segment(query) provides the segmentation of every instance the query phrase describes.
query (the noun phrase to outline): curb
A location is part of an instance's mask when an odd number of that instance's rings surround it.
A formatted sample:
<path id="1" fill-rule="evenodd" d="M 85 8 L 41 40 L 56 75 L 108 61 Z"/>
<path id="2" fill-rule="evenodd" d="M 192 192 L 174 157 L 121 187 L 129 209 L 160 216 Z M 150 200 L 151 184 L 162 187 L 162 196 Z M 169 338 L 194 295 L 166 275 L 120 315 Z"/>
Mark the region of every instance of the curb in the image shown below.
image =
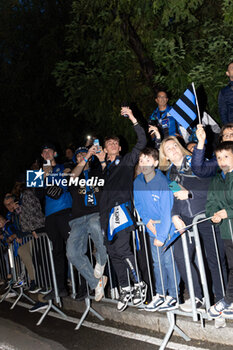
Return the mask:
<path id="1" fill-rule="evenodd" d="M 111 303 L 99 302 L 92 301 L 92 307 L 106 319 L 122 324 L 128 324 L 128 325 L 159 332 L 165 334 L 169 327 L 169 323 L 165 313 L 140 311 L 134 307 L 129 307 L 122 313 L 117 312 L 115 304 Z M 228 345 L 233 345 L 233 322 L 230 320 L 226 320 L 227 324 L 225 328 L 216 329 L 214 325 L 214 321 L 206 321 L 203 329 L 201 322 L 193 322 L 191 318 L 179 315 L 176 315 L 176 325 L 186 334 L 192 339 Z M 77 301 L 71 298 L 63 298 L 63 309 L 81 313 L 85 311 L 85 301 Z M 178 333 L 174 332 L 174 335 L 180 336 Z"/>

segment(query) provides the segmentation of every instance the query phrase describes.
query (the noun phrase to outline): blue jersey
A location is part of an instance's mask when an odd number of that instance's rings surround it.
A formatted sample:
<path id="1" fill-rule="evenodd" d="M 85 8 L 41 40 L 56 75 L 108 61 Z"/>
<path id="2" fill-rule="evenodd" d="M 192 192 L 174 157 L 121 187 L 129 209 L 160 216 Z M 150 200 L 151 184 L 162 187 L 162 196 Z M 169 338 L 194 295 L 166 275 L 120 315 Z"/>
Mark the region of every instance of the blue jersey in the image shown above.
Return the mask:
<path id="1" fill-rule="evenodd" d="M 155 109 L 149 118 L 149 121 L 154 120 L 156 121 L 158 126 L 162 129 L 164 136 L 163 134 L 164 137 L 171 136 L 176 136 L 176 135 L 179 130 L 178 125 L 176 121 L 173 117 L 169 115 L 169 111 L 171 108 L 172 107 L 168 106 L 167 107 L 164 111 L 160 111 L 158 107 L 156 110 Z"/>
<path id="2" fill-rule="evenodd" d="M 45 216 L 48 216 L 55 213 L 72 207 L 72 198 L 70 193 L 68 190 L 68 185 L 66 186 L 59 184 L 59 185 L 63 190 L 63 192 L 59 199 L 53 199 L 50 197 L 46 195 L 45 208 Z M 55 164 L 57 165 L 53 167 L 53 172 L 52 174 L 48 176 L 48 183 L 52 183 L 53 177 L 57 182 L 59 179 L 63 179 L 62 174 L 64 170 L 64 165 L 59 164 Z"/>

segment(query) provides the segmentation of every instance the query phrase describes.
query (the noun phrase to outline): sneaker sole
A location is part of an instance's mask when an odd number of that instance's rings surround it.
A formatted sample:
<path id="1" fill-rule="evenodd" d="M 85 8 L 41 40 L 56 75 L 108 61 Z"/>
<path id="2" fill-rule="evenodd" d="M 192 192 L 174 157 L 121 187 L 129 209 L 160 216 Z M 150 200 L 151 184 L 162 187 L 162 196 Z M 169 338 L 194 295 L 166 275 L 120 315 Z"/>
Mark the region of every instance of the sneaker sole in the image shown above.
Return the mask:
<path id="1" fill-rule="evenodd" d="M 155 308 L 144 308 L 145 311 L 151 312 L 155 312 L 159 310 L 160 306 L 160 305 Z M 162 304 L 161 303 L 161 305 L 162 305 Z"/>
<path id="2" fill-rule="evenodd" d="M 29 310 L 30 313 L 36 312 L 43 309 L 47 309 L 48 305 L 46 305 L 41 307 L 40 307 L 34 310 Z"/>
<path id="3" fill-rule="evenodd" d="M 51 288 L 50 290 L 45 291 L 41 291 L 40 289 L 39 293 L 43 295 L 46 295 L 51 292 Z"/>
<path id="4" fill-rule="evenodd" d="M 178 308 L 178 305 L 176 305 L 171 307 L 165 308 L 159 308 L 159 311 L 170 311 Z"/>
<path id="5" fill-rule="evenodd" d="M 224 315 L 221 313 L 220 313 L 216 315 L 213 314 L 209 312 L 207 312 L 208 316 L 213 319 L 216 319 L 221 317 L 222 316 Z"/>
<path id="6" fill-rule="evenodd" d="M 131 300 L 132 299 L 130 296 L 129 298 L 121 309 L 118 309 L 117 307 L 117 311 L 120 312 L 124 311 L 128 306 L 128 304 Z"/>
<path id="7" fill-rule="evenodd" d="M 233 319 L 233 315 L 228 315 L 224 313 L 221 314 L 221 315 L 225 320 L 225 318 L 228 319 Z"/>
<path id="8" fill-rule="evenodd" d="M 40 290 L 40 288 L 37 289 L 32 291 L 28 290 L 29 293 L 34 294 L 38 293 Z"/>
<path id="9" fill-rule="evenodd" d="M 117 308 L 118 313 L 119 312 L 123 312 L 128 306 L 128 301 L 127 304 L 125 304 L 123 308 L 119 309 Z"/>

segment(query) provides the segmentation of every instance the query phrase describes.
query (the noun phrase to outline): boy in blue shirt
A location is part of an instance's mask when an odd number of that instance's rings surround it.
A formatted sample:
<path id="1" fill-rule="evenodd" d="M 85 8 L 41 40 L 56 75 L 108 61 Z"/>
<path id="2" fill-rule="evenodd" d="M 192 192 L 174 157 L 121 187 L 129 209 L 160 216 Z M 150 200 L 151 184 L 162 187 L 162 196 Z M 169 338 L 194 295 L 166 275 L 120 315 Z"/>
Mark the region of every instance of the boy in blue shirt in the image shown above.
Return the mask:
<path id="1" fill-rule="evenodd" d="M 179 274 L 174 261 L 172 259 L 171 248 L 164 252 L 162 251 L 162 247 L 168 236 L 173 234 L 174 228 L 171 218 L 171 211 L 173 204 L 173 192 L 169 189 L 167 180 L 160 170 L 154 168 L 158 167 L 158 162 L 159 155 L 157 149 L 145 148 L 141 153 L 139 159 L 139 166 L 142 173 L 138 175 L 134 182 L 134 204 L 143 222 L 146 226 L 146 230 L 149 235 L 150 239 L 153 262 L 154 273 L 156 281 L 156 290 L 157 294 L 153 298 L 151 302 L 144 308 L 148 311 L 154 311 L 158 310 L 168 311 L 177 308 L 178 288 L 180 280 Z M 175 271 L 172 267 L 175 266 Z"/>

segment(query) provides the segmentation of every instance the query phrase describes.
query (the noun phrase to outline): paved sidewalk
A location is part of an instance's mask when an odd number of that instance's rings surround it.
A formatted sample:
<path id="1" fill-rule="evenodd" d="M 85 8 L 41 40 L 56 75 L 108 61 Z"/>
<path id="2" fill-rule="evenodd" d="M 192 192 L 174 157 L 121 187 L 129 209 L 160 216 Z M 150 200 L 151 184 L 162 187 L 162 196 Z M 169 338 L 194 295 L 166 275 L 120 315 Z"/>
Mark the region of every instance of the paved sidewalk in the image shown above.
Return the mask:
<path id="1" fill-rule="evenodd" d="M 93 301 L 91 306 L 105 318 L 119 323 L 157 331 L 165 334 L 169 328 L 169 324 L 166 313 L 154 312 L 156 313 L 143 311 L 136 308 L 129 307 L 122 313 L 117 312 L 115 304 L 104 302 L 103 301 L 98 303 Z M 188 317 L 177 315 L 177 326 L 192 339 L 207 341 L 220 344 L 233 345 L 233 322 L 227 319 L 227 326 L 224 328 L 216 329 L 214 325 L 214 321 L 205 321 L 205 326 L 203 329 L 200 322 L 193 322 L 191 317 Z M 63 304 L 64 310 L 70 310 L 83 313 L 85 309 L 85 301 L 80 302 L 76 301 L 69 297 L 63 299 Z M 180 334 L 174 333 L 175 336 Z"/>

